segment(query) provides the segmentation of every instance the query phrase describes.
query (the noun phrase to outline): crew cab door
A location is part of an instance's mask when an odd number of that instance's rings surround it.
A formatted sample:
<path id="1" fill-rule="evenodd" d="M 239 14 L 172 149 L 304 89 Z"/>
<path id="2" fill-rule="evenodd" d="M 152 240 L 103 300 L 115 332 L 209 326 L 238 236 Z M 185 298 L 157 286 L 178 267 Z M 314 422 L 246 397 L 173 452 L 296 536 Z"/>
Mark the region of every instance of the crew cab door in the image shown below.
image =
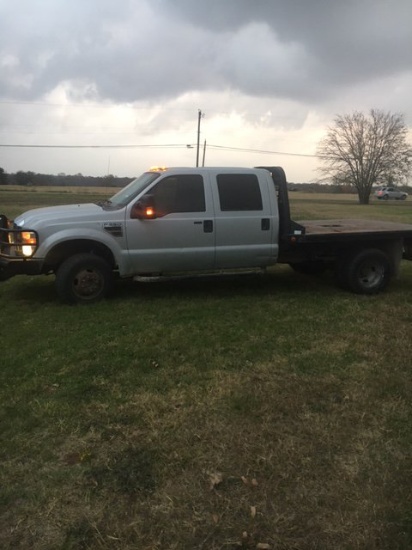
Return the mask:
<path id="1" fill-rule="evenodd" d="M 201 174 L 184 174 L 166 175 L 155 183 L 144 195 L 127 208 L 126 217 L 127 239 L 132 272 L 138 274 L 212 269 L 214 265 L 215 247 L 214 215 L 210 187 Z"/>
<path id="2" fill-rule="evenodd" d="M 226 171 L 216 172 L 211 178 L 211 183 L 215 206 L 216 246 L 216 269 L 225 268 L 263 267 L 276 263 L 278 252 L 277 204 L 274 198 L 274 188 L 270 194 L 268 178 L 263 177 L 259 178 L 255 171 L 243 171 L 235 169 L 231 172 Z"/>

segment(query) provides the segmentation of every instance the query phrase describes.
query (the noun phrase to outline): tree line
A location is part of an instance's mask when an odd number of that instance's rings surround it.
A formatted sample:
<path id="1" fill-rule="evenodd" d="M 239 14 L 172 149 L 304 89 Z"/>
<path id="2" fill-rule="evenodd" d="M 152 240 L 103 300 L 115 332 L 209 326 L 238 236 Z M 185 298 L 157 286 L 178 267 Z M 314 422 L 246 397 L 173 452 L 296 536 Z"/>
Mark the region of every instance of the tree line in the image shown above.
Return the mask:
<path id="1" fill-rule="evenodd" d="M 85 176 L 81 174 L 72 175 L 60 174 L 56 175 L 36 173 L 31 171 L 19 171 L 15 173 L 7 174 L 4 169 L 0 167 L 0 185 L 40 186 L 54 186 L 71 187 L 75 186 L 94 187 L 124 187 L 134 179 L 127 177 L 119 177 L 111 175 L 101 176 Z"/>

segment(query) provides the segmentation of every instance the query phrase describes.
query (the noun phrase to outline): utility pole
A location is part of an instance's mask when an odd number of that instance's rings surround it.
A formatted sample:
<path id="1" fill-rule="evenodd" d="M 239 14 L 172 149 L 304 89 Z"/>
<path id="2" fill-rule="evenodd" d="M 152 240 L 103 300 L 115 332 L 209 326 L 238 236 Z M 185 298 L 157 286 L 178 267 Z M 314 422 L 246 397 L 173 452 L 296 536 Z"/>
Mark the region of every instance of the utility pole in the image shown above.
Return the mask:
<path id="1" fill-rule="evenodd" d="M 202 167 L 206 166 L 205 165 L 205 161 L 206 149 L 206 140 L 205 138 L 203 148 L 203 152 Z"/>
<path id="2" fill-rule="evenodd" d="M 200 166 L 199 165 L 199 161 L 200 141 L 200 129 L 201 119 L 204 115 L 200 109 L 198 111 L 198 120 L 197 139 L 197 144 L 196 163 L 196 167 Z"/>

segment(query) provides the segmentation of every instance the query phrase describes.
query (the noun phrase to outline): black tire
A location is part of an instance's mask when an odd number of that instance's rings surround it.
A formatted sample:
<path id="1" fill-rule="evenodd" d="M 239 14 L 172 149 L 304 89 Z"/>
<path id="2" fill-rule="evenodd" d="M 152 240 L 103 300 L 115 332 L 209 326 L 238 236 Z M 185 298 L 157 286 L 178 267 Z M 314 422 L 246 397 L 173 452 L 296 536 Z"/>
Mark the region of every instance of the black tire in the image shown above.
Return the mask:
<path id="1" fill-rule="evenodd" d="M 388 200 L 389 198 L 389 196 L 388 195 L 384 195 L 383 198 L 384 200 Z"/>
<path id="2" fill-rule="evenodd" d="M 339 267 L 338 280 L 343 287 L 357 294 L 373 295 L 378 293 L 385 289 L 389 282 L 392 274 L 391 265 L 389 260 L 385 253 L 378 249 L 367 249 L 358 252 L 351 256 L 348 256 L 341 261 Z"/>
<path id="3" fill-rule="evenodd" d="M 401 197 L 401 200 L 406 200 L 407 196 L 405 195 Z"/>
<path id="4" fill-rule="evenodd" d="M 320 275 L 326 270 L 326 266 L 324 262 L 320 261 L 302 261 L 304 262 L 291 263 L 289 264 L 292 269 L 297 272 L 302 274 L 309 275 Z"/>
<path id="5" fill-rule="evenodd" d="M 90 303 L 98 301 L 104 298 L 111 289 L 113 281 L 113 274 L 111 269 L 107 262 L 101 257 L 91 254 L 82 253 L 70 257 L 61 264 L 56 274 L 56 289 L 59 296 L 62 301 L 69 304 L 86 303 Z"/>

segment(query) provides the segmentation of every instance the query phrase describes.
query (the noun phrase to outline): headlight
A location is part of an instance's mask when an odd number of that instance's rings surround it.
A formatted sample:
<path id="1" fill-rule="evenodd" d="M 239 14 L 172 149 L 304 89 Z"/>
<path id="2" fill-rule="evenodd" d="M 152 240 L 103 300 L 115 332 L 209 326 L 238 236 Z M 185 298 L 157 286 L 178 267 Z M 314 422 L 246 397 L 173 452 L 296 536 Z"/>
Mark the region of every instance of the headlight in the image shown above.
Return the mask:
<path id="1" fill-rule="evenodd" d="M 14 250 L 16 256 L 20 256 L 29 257 L 33 255 L 36 250 L 37 246 L 37 233 L 30 231 L 11 231 L 8 235 L 8 241 Z"/>
<path id="2" fill-rule="evenodd" d="M 28 231 L 24 231 L 21 233 L 22 247 L 22 252 L 23 256 L 28 257 L 32 256 L 34 253 L 36 249 L 37 243 L 37 238 L 36 233 Z"/>
<path id="3" fill-rule="evenodd" d="M 32 256 L 35 251 L 35 247 L 33 246 L 24 245 L 23 247 L 22 245 L 22 252 L 24 256 L 28 257 Z"/>

